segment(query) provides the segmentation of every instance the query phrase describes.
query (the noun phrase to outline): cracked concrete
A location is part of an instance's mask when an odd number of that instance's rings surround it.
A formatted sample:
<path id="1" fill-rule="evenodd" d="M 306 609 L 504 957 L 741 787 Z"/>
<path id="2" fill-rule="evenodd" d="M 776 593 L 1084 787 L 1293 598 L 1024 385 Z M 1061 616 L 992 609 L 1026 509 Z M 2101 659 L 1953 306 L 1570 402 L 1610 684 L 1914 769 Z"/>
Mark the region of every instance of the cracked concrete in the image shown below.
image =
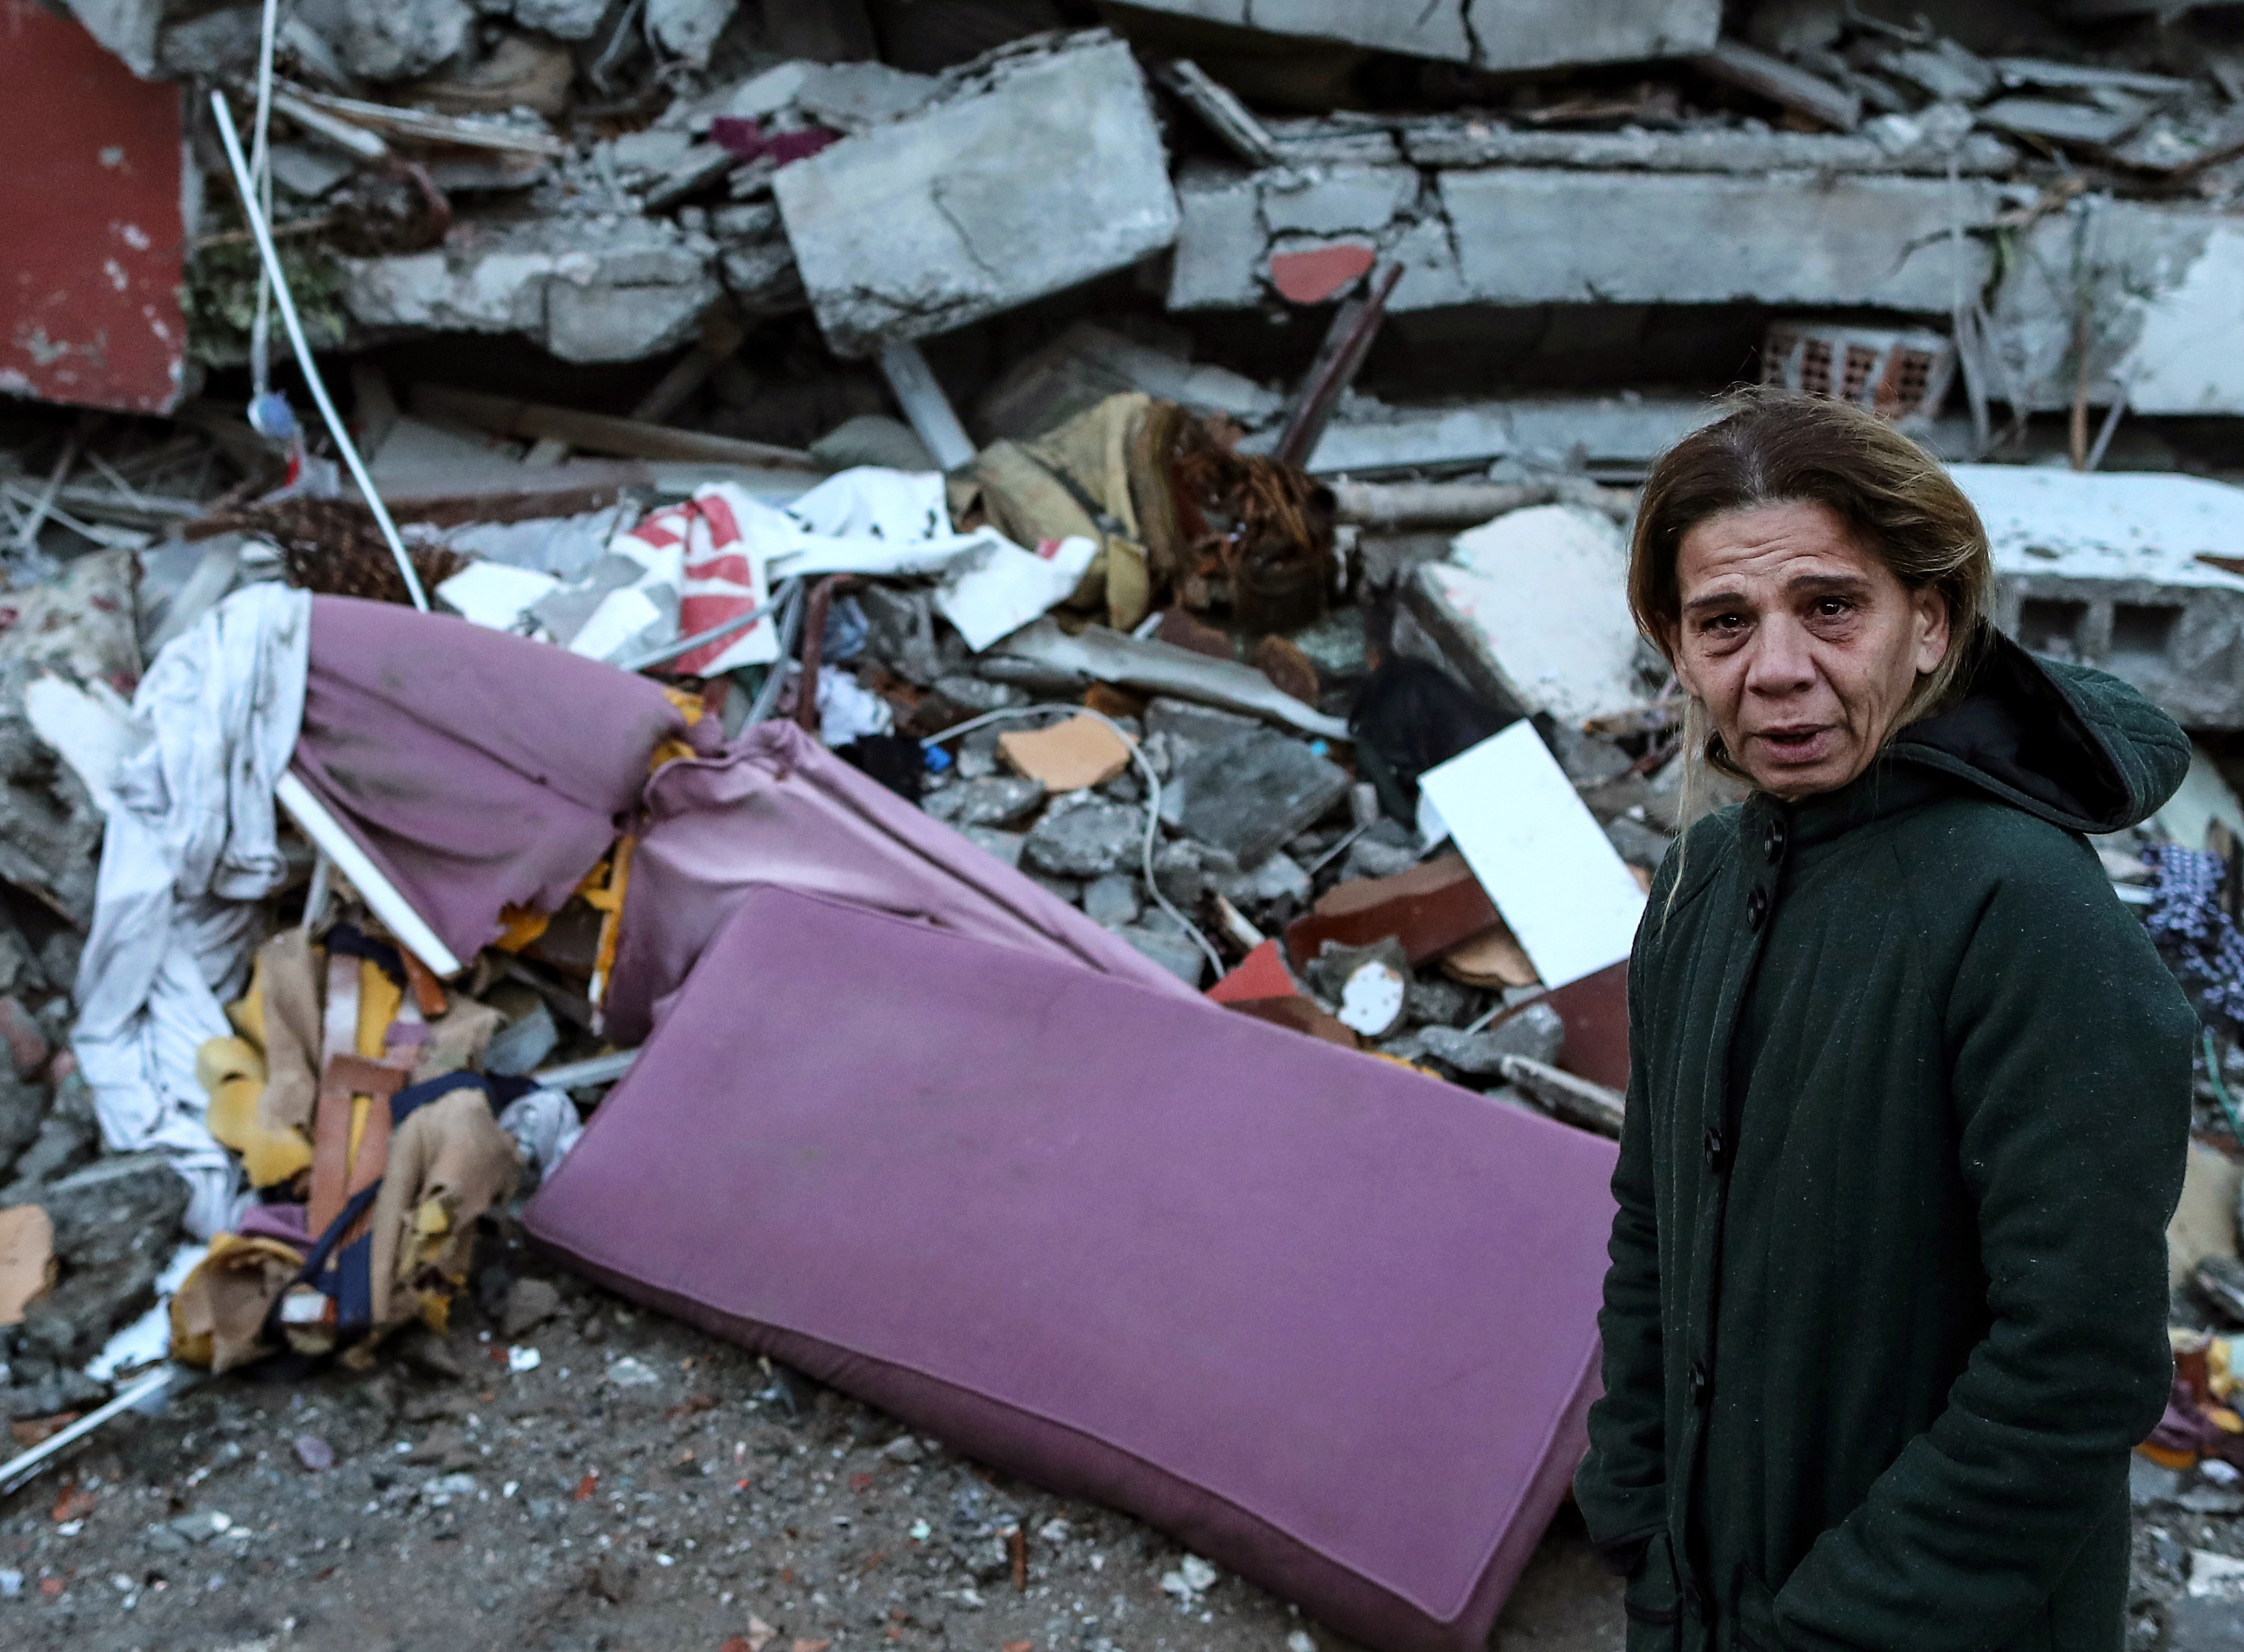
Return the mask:
<path id="1" fill-rule="evenodd" d="M 1000 57 L 946 85 L 945 95 L 902 118 L 873 127 L 779 172 L 773 187 L 812 307 L 829 343 L 843 355 L 865 356 L 886 342 L 942 333 L 1132 263 L 1170 244 L 1177 233 L 1178 209 L 1145 85 L 1127 46 L 1101 30 Z M 1021 166 L 1024 152 L 1038 158 L 1035 167 Z"/>

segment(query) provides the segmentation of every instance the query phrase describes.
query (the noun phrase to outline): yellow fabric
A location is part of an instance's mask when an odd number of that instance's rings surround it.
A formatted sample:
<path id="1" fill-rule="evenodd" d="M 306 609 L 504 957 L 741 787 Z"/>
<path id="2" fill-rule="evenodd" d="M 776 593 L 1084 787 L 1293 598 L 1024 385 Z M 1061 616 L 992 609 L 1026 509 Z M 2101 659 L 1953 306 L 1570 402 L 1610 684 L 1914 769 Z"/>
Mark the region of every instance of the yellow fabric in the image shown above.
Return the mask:
<path id="1" fill-rule="evenodd" d="M 700 755 L 691 744 L 680 738 L 671 737 L 658 743 L 652 751 L 649 762 L 650 773 L 673 761 L 693 759 Z M 680 712 L 687 727 L 696 725 L 706 713 L 706 703 L 699 694 L 666 685 L 663 689 L 664 695 Z"/>
<path id="2" fill-rule="evenodd" d="M 268 1079 L 261 1050 L 246 1037 L 207 1040 L 197 1052 L 197 1073 L 210 1099 L 205 1122 L 215 1140 L 240 1155 L 253 1185 L 262 1188 L 283 1182 L 309 1168 L 313 1159 L 312 1143 L 297 1129 L 270 1127 L 264 1120 L 260 1105 Z"/>
<path id="3" fill-rule="evenodd" d="M 404 988 L 373 961 L 361 959 L 356 1053 L 366 1060 L 381 1061 L 387 1054 L 387 1034 L 404 1003 Z"/>
<path id="4" fill-rule="evenodd" d="M 354 1095 L 351 1099 L 352 1107 L 346 1162 L 347 1167 L 355 1167 L 360 1149 L 374 1103 L 371 1097 L 364 1095 Z"/>
<path id="5" fill-rule="evenodd" d="M 230 1022 L 242 1037 L 261 1050 L 268 1042 L 265 1028 L 265 997 L 267 965 L 265 954 L 261 949 L 253 961 L 251 983 L 244 996 L 225 1008 Z"/>
<path id="6" fill-rule="evenodd" d="M 502 908 L 500 915 L 503 927 L 501 934 L 490 943 L 494 948 L 509 953 L 518 953 L 541 937 L 551 925 L 551 915 L 529 907 L 510 904 Z"/>
<path id="7" fill-rule="evenodd" d="M 267 1311 L 301 1266 L 303 1258 L 294 1248 L 269 1238 L 220 1234 L 213 1237 L 207 1252 L 172 1298 L 169 1311 L 172 1356 L 183 1362 L 221 1372 L 269 1351 L 260 1338 Z"/>
<path id="8" fill-rule="evenodd" d="M 618 840 L 612 860 L 612 871 L 600 888 L 583 887 L 579 892 L 587 903 L 603 914 L 591 987 L 591 996 L 596 1004 L 601 997 L 619 941 L 620 922 L 628 886 L 630 866 L 636 839 L 627 833 Z"/>

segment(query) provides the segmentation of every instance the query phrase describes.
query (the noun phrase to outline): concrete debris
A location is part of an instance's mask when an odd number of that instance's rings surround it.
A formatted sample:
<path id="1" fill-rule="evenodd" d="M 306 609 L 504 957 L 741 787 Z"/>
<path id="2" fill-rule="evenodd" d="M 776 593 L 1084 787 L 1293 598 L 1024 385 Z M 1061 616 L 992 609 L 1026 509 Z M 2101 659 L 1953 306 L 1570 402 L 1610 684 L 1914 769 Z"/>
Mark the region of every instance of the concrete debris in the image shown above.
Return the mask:
<path id="1" fill-rule="evenodd" d="M 301 9 L 305 23 L 333 45 L 341 69 L 351 76 L 381 82 L 417 77 L 456 57 L 462 49 L 477 13 L 467 0 L 408 0 L 402 4 L 369 7 L 341 0 L 308 0 Z"/>
<path id="2" fill-rule="evenodd" d="M 1998 576 L 1998 624 L 2031 651 L 2095 665 L 2131 682 L 2188 727 L 2244 729 L 2244 562 L 2237 553 L 2244 530 L 2244 489 L 2201 477 L 2160 475 L 2085 475 L 2047 468 L 1957 466 L 1955 474 L 1986 523 Z"/>
<path id="3" fill-rule="evenodd" d="M 1901 25 L 1834 0 L 1353 6 L 1314 0 L 1153 0 L 1095 11 L 1037 0 L 308 0 L 279 19 L 271 213 L 294 302 L 350 398 L 348 428 L 462 657 L 492 644 L 604 673 L 647 729 L 586 827 L 585 858 L 490 900 L 496 944 L 439 940 L 453 920 L 293 773 L 237 979 L 206 984 L 174 1102 L 213 1142 L 197 1174 L 255 1183 L 206 1254 L 177 1251 L 188 1193 L 176 1156 L 106 1150 L 74 1032 L 97 868 L 142 668 L 245 586 L 282 581 L 398 619 L 395 563 L 289 374 L 245 417 L 259 269 L 205 102 L 221 87 L 246 131 L 263 10 L 179 0 L 0 0 L 26 51 L 0 55 L 0 130 L 36 187 L 37 284 L 1 332 L 0 681 L 0 1406 L 25 1443 L 101 1404 L 164 1344 L 211 1368 L 294 1350 L 382 1363 L 375 1446 L 328 1417 L 294 1449 L 329 1484 L 385 1464 L 367 1490 L 450 1534 L 488 1496 L 544 1530 L 597 1490 L 499 1480 L 462 1388 L 593 1375 L 602 1406 L 659 1417 L 679 1475 L 748 1475 L 740 1439 L 693 1434 L 723 1382 L 576 1281 L 525 1273 L 517 1219 L 533 1184 L 564 1184 L 584 1114 L 634 1058 L 619 1003 L 659 952 L 677 988 L 708 937 L 654 944 L 646 927 L 690 863 L 711 901 L 797 879 L 832 843 L 665 849 L 695 807 L 774 832 L 810 793 L 846 799 L 868 833 L 821 900 L 943 866 L 993 941 L 1086 959 L 1154 997 L 1195 992 L 1316 1054 L 1550 1142 L 1619 1133 L 1629 1069 L 1625 961 L 1653 873 L 1724 782 L 1685 784 L 1678 691 L 1634 630 L 1623 585 L 1636 482 L 1740 380 L 1857 401 L 1956 465 L 1995 545 L 2000 626 L 2036 651 L 2118 673 L 2199 738 L 2190 781 L 2146 826 L 2095 845 L 2121 901 L 2157 900 L 2170 844 L 2237 858 L 2231 737 L 2244 728 L 2244 493 L 2226 419 L 2244 415 L 2243 64 L 2193 21 L 2018 17 L 2014 38 L 1954 5 Z M 2178 1320 L 2244 1325 L 2223 1094 L 2244 1086 L 2244 1056 L 2214 1055 L 2171 1255 Z M 375 1206 L 385 1323 L 480 1325 L 492 1345 L 345 1322 L 343 1278 L 297 1278 L 386 1116 L 401 1187 Z M 1056 1568 L 1093 1518 L 960 1478 L 955 1601 Z M 2139 1630 L 2214 1644 L 2236 1611 L 2230 1572 L 2169 1536 L 2139 1573 Z M 2138 1506 L 2215 1522 L 2244 1514 L 2230 1466 L 2138 1462 Z M 203 1507 L 133 1538 L 153 1554 L 223 1552 L 273 1524 Z M 867 1471 L 956 1467 L 934 1443 L 865 1417 L 849 1425 Z M 1207 1562 L 1164 1551 L 1142 1581 L 1185 1606 L 1237 1594 Z M 725 1403 L 840 1415 L 806 1379 L 760 1371 Z M 881 910 L 945 933 L 964 911 L 889 887 Z M 455 1149 L 478 1170 L 465 1204 L 436 1190 Z M 459 1087 L 397 1113 L 375 1098 L 448 1077 Z M 589 1588 L 614 1605 L 632 1587 L 612 1556 Z M 427 1431 L 390 1463 L 396 1413 Z M 937 1509 L 911 1539 L 944 1554 Z"/>
<path id="4" fill-rule="evenodd" d="M 1555 1062 L 1565 1042 L 1565 1027 L 1558 1013 L 1546 1004 L 1531 1003 L 1485 1031 L 1471 1032 L 1436 1026 L 1423 1028 L 1417 1036 L 1425 1054 L 1473 1076 L 1510 1077 L 1504 1066 L 1507 1058 L 1524 1058 L 1548 1066 Z"/>
<path id="5" fill-rule="evenodd" d="M 648 36 L 665 50 L 697 66 L 706 64 L 713 45 L 735 9 L 738 0 L 647 0 L 644 17 Z"/>
<path id="6" fill-rule="evenodd" d="M 666 221 L 635 216 L 612 219 L 542 219 L 515 226 L 479 225 L 435 251 L 341 260 L 341 303 L 354 322 L 368 328 L 519 334 L 565 361 L 591 362 L 637 360 L 682 343 L 693 334 L 702 314 L 720 293 L 715 239 Z"/>
<path id="7" fill-rule="evenodd" d="M 1645 698 L 1637 680 L 1638 634 L 1622 591 L 1627 550 L 1610 516 L 1569 505 L 1550 504 L 1514 510 L 1457 538 L 1447 560 L 1420 564 L 1403 592 L 1411 613 L 1438 650 L 1438 663 L 1506 718 L 1546 713 L 1574 727 Z"/>
<path id="8" fill-rule="evenodd" d="M 1146 830 L 1143 810 L 1095 799 L 1070 809 L 1049 811 L 1030 833 L 1023 850 L 1025 862 L 1039 870 L 1061 876 L 1089 879 L 1113 873 L 1137 860 Z"/>
<path id="9" fill-rule="evenodd" d="M 999 55 L 946 87 L 944 95 L 909 118 L 854 137 L 777 173 L 773 187 L 814 312 L 829 344 L 844 355 L 870 354 L 881 343 L 944 332 L 1140 260 L 1176 239 L 1177 211 L 1144 82 L 1125 44 L 1097 30 L 1040 49 Z M 1033 153 L 1036 170 L 1025 176 L 1019 161 Z"/>
<path id="10" fill-rule="evenodd" d="M 1623 0 L 1587 11 L 1548 0 L 1509 4 L 1498 0 L 1445 0 L 1424 7 L 1365 7 L 1338 0 L 1139 0 L 1149 9 L 1279 34 L 1338 41 L 1395 53 L 1467 64 L 1488 71 L 1533 70 L 1558 64 L 1634 61 L 1702 51 L 1715 44 L 1722 10 L 1716 0 Z"/>
<path id="11" fill-rule="evenodd" d="M 1193 838 L 1229 851 L 1242 869 L 1252 871 L 1289 839 L 1310 826 L 1348 794 L 1351 777 L 1300 742 L 1268 730 L 1258 729 L 1201 750 L 1182 765 L 1173 779 L 1181 825 Z"/>

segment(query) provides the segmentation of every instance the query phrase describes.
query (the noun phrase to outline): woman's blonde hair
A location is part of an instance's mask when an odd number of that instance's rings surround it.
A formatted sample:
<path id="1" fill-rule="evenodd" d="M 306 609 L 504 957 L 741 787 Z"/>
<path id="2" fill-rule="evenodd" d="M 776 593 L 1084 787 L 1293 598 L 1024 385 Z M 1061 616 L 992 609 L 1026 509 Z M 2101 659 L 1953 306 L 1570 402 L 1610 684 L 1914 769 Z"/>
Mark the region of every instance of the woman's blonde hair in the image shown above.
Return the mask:
<path id="1" fill-rule="evenodd" d="M 1950 645 L 1942 664 L 1919 679 L 1888 734 L 1946 707 L 1959 693 L 1991 629 L 1995 583 L 1988 538 L 1976 509 L 1934 455 L 1872 414 L 1844 401 L 1751 388 L 1728 397 L 1727 415 L 1676 443 L 1656 463 L 1639 501 L 1628 575 L 1628 601 L 1639 628 L 1670 660 L 1680 619 L 1679 548 L 1693 527 L 1723 514 L 1781 503 L 1813 502 L 1828 509 L 1913 592 L 1931 587 L 1948 601 Z M 1686 717 L 1684 759 L 1744 779 L 1695 698 Z"/>

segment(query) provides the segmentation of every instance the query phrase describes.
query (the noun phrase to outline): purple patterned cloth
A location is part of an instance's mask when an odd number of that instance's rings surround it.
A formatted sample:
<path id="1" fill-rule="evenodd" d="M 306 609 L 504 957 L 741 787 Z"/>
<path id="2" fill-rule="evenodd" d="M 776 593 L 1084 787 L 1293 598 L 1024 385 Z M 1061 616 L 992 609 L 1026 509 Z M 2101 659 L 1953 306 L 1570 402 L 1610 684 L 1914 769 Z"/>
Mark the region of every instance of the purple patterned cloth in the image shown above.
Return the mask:
<path id="1" fill-rule="evenodd" d="M 2231 1037 L 2244 1031 L 2244 937 L 2221 905 L 2218 893 L 2227 869 L 2220 855 L 2164 843 L 2146 849 L 2145 857 L 2157 872 L 2156 901 L 2145 918 L 2146 930 L 2186 984 L 2202 989 L 2195 995 L 2201 1013 L 2225 1018 Z"/>

